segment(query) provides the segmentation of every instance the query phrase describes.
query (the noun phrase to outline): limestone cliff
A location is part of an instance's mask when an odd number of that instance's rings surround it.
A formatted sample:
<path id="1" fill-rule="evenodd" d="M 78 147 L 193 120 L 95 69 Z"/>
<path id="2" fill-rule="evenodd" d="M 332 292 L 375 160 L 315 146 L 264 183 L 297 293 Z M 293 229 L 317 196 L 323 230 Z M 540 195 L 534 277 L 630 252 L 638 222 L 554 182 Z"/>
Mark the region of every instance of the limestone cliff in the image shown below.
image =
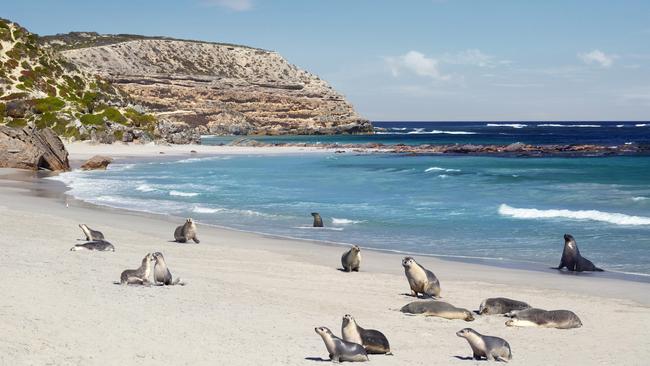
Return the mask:
<path id="1" fill-rule="evenodd" d="M 63 57 L 86 72 L 99 75 L 128 94 L 134 102 L 143 106 L 160 120 L 169 122 L 164 128 L 181 130 L 187 126 L 200 134 L 310 134 L 365 133 L 372 132 L 372 124 L 359 116 L 345 98 L 323 80 L 289 63 L 276 52 L 236 45 L 123 35 L 104 36 L 93 33 L 77 33 L 46 37 L 45 41 L 53 48 L 58 49 Z"/>

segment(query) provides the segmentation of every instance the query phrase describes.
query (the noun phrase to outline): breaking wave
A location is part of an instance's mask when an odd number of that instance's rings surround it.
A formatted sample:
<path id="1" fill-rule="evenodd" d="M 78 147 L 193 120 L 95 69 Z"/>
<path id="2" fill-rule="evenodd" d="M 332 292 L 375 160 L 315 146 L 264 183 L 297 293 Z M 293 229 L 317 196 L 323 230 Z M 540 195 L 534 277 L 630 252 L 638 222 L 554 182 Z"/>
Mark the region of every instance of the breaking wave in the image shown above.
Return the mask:
<path id="1" fill-rule="evenodd" d="M 634 226 L 645 225 L 650 225 L 650 217 L 634 216 L 618 213 L 613 213 L 603 212 L 596 210 L 579 210 L 555 209 L 542 210 L 538 209 L 518 208 L 512 207 L 506 204 L 501 204 L 498 210 L 499 214 L 516 218 L 526 219 L 551 218 L 562 218 L 582 220 L 588 220 L 604 222 L 619 225 L 630 225 Z"/>

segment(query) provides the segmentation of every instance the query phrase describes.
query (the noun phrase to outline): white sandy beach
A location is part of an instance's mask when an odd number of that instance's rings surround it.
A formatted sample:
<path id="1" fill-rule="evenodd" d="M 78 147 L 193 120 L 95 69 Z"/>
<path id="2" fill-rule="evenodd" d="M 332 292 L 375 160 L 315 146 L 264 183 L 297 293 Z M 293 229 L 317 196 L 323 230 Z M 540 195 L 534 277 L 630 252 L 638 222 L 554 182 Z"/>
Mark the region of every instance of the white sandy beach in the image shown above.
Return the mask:
<path id="1" fill-rule="evenodd" d="M 327 351 L 313 327 L 326 326 L 339 336 L 342 315 L 353 314 L 361 326 L 380 330 L 388 337 L 394 356 L 370 355 L 370 365 L 473 365 L 481 362 L 456 358 L 471 356 L 471 348 L 454 332 L 466 327 L 508 340 L 512 348 L 514 365 L 647 365 L 650 354 L 650 284 L 604 278 L 588 274 L 574 275 L 509 269 L 423 257 L 415 257 L 440 278 L 444 301 L 475 311 L 484 298 L 500 296 L 523 300 L 538 308 L 573 310 L 582 320 L 584 327 L 568 330 L 505 327 L 503 316 L 478 316 L 474 322 L 407 316 L 395 310 L 413 300 L 400 263 L 403 255 L 363 250 L 361 273 L 345 273 L 337 270 L 344 247 L 271 237 L 199 225 L 200 244 L 173 244 L 173 230 L 183 219 L 94 207 L 47 191 L 42 180 L 16 182 L 0 178 L 0 275 L 3 295 L 0 301 L 0 364 L 7 365 L 222 365 L 319 365 L 318 358 L 327 359 Z M 189 154 L 192 149 L 200 153 L 266 153 L 266 149 L 187 146 L 130 148 L 132 147 L 74 144 L 68 146 L 72 160 L 78 161 L 99 153 L 115 157 Z M 187 282 L 187 286 L 147 287 L 114 285 L 123 269 L 138 267 L 144 254 L 156 251 L 163 252 L 172 273 Z M 116 248 L 115 252 L 68 251 L 83 236 L 77 224 L 84 223 L 103 232 Z M 301 148 L 267 148 L 274 152 L 306 151 Z M 19 176 L 13 170 L 2 170 L 4 178 Z"/>

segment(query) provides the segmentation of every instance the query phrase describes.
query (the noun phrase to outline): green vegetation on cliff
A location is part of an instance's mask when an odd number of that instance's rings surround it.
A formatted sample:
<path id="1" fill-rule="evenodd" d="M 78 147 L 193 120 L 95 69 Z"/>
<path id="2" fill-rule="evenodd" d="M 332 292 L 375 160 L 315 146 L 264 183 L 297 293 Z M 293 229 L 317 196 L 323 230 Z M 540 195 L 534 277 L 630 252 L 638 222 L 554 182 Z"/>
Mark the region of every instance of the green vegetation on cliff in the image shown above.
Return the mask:
<path id="1" fill-rule="evenodd" d="M 98 77 L 82 71 L 59 55 L 55 48 L 44 44 L 38 37 L 16 23 L 0 18 L 0 123 L 13 127 L 23 127 L 31 124 L 39 128 L 50 127 L 60 135 L 79 139 L 90 138 L 91 131 L 100 132 L 111 130 L 110 134 L 121 139 L 124 133 L 121 129 L 137 128 L 145 132 L 152 138 L 156 120 L 152 115 L 144 114 L 133 109 L 128 96 L 109 82 Z"/>

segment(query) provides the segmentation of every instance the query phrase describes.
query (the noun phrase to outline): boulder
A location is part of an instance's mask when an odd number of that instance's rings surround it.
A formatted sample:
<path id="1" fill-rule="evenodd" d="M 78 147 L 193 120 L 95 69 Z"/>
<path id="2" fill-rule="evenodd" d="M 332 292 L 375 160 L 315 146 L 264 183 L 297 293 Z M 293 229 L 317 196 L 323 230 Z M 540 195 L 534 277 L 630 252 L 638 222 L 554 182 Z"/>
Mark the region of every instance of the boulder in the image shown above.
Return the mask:
<path id="1" fill-rule="evenodd" d="M 113 160 L 112 158 L 106 156 L 96 155 L 91 158 L 82 164 L 81 167 L 82 170 L 105 170 L 107 167 Z"/>
<path id="2" fill-rule="evenodd" d="M 53 171 L 66 171 L 70 169 L 68 158 L 68 153 L 60 138 L 50 128 L 40 129 L 35 129 L 30 127 L 20 128 L 13 128 L 5 126 L 0 126 L 0 167 L 27 169 L 34 170 L 45 169 Z"/>

